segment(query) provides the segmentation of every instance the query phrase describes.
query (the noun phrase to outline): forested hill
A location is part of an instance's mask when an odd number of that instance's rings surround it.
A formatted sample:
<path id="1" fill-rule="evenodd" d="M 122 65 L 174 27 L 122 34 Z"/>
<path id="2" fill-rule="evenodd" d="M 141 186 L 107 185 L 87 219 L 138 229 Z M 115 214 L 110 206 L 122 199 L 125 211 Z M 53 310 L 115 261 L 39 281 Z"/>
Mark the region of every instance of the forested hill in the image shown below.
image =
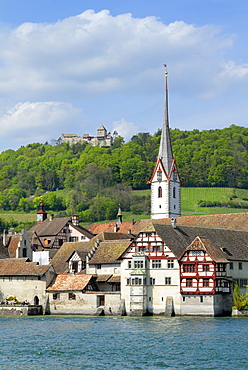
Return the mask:
<path id="1" fill-rule="evenodd" d="M 35 196 L 38 202 L 41 194 L 59 189 L 65 189 L 73 195 L 70 201 L 76 205 L 81 204 L 81 210 L 87 210 L 87 202 L 97 196 L 115 197 L 110 189 L 115 188 L 114 194 L 118 194 L 118 188 L 130 186 L 135 189 L 146 188 L 154 167 L 158 151 L 161 131 L 157 131 L 154 135 L 147 133 L 140 133 L 132 137 L 130 142 L 124 143 L 122 137 L 116 137 L 111 148 L 92 147 L 87 144 L 76 144 L 71 147 L 66 144 L 50 145 L 37 143 L 28 145 L 17 150 L 8 150 L 0 153 L 0 208 L 4 210 L 22 210 L 26 211 L 34 208 L 31 204 Z M 171 136 L 174 154 L 182 181 L 186 187 L 207 187 L 212 186 L 248 188 L 248 128 L 233 125 L 226 129 L 182 131 L 178 129 L 171 130 Z M 61 200 L 55 198 L 54 209 L 65 209 L 65 205 L 60 204 Z"/>

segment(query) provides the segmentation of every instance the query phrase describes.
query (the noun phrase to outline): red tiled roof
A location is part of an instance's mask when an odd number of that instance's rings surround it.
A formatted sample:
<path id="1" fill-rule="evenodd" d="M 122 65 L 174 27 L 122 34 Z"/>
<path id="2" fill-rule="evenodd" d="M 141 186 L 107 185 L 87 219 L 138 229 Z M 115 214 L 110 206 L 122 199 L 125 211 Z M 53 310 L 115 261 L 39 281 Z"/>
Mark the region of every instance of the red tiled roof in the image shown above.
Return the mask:
<path id="1" fill-rule="evenodd" d="M 178 226 L 197 226 L 215 228 L 228 229 L 248 231 L 248 212 L 243 212 L 239 213 L 220 214 L 206 215 L 184 216 L 176 217 L 176 222 Z M 171 224 L 171 218 L 165 218 L 163 219 L 144 219 L 139 221 L 133 222 L 124 222 L 118 226 L 117 235 L 119 232 L 123 232 L 127 233 L 130 232 L 133 234 L 138 234 L 144 227 L 152 222 L 153 223 Z M 117 222 L 112 222 L 108 223 L 95 223 L 89 227 L 90 231 L 95 234 L 99 233 L 103 231 L 114 231 L 114 226 Z"/>
<path id="2" fill-rule="evenodd" d="M 28 259 L 24 259 L 16 258 L 18 259 L 13 258 L 15 259 L 8 259 L 0 260 L 0 276 L 41 276 L 51 267 L 48 265 L 39 265 L 35 262 L 28 262 Z"/>
<path id="3" fill-rule="evenodd" d="M 92 275 L 84 274 L 74 274 L 64 273 L 62 274 L 58 274 L 54 279 L 52 283 L 47 289 L 47 291 L 80 291 L 86 288 L 87 284 L 91 281 Z"/>

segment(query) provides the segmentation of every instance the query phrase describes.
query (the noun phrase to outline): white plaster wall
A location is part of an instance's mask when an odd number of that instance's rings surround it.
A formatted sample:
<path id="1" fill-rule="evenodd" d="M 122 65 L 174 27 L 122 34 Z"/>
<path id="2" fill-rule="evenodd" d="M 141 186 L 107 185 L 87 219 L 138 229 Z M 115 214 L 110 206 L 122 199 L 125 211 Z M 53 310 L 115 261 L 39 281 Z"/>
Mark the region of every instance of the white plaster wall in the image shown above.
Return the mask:
<path id="1" fill-rule="evenodd" d="M 248 281 L 248 262 L 244 261 L 233 261 L 233 269 L 230 269 L 230 265 L 228 263 L 227 268 L 227 276 L 231 276 L 232 277 L 234 281 L 238 279 L 238 280 L 243 279 L 247 279 Z M 242 294 L 246 292 L 246 287 L 240 287 L 240 290 Z M 239 262 L 242 262 L 242 269 L 239 269 Z"/>
<path id="2" fill-rule="evenodd" d="M 87 274 L 97 274 L 101 275 L 103 274 L 120 275 L 121 272 L 120 263 L 116 263 L 114 264 L 101 264 L 101 268 L 100 269 L 96 268 L 96 265 L 92 265 L 90 263 L 87 269 Z"/>
<path id="3" fill-rule="evenodd" d="M 181 297 L 181 310 L 180 314 L 183 315 L 195 315 L 212 316 L 221 315 L 223 312 L 223 297 L 220 293 L 216 295 L 204 295 L 202 296 L 203 302 L 201 302 L 201 296 L 197 295 L 188 295 L 184 296 L 185 300 L 183 302 L 183 297 Z"/>
<path id="4" fill-rule="evenodd" d="M 34 304 L 34 298 L 36 295 L 39 299 L 39 304 L 44 306 L 46 302 L 46 292 L 45 294 L 46 286 L 46 277 L 44 276 L 39 280 L 35 277 L 23 277 L 13 278 L 10 281 L 8 277 L 0 278 L 0 300 L 3 301 L 7 298 L 11 296 L 15 296 L 18 301 L 22 302 L 28 300 L 30 304 Z"/>
<path id="5" fill-rule="evenodd" d="M 76 300 L 69 300 L 68 297 L 69 292 L 60 292 L 60 299 L 53 300 L 53 292 L 49 292 L 50 314 L 77 314 L 94 315 L 97 313 L 98 305 L 98 296 L 105 295 L 105 304 L 103 307 L 105 315 L 118 315 L 120 311 L 121 300 L 120 293 L 113 293 L 91 292 L 83 293 L 80 291 L 76 291 L 72 292 L 76 295 Z"/>

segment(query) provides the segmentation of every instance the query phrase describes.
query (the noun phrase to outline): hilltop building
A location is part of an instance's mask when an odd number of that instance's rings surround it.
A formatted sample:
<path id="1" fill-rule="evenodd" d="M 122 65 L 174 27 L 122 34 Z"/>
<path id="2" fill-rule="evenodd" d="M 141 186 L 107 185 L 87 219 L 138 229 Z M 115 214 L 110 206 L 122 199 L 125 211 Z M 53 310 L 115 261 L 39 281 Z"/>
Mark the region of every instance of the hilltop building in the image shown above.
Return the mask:
<path id="1" fill-rule="evenodd" d="M 88 134 L 84 134 L 83 136 L 79 136 L 76 134 L 66 134 L 62 133 L 61 137 L 62 143 L 68 143 L 71 145 L 82 142 L 86 142 L 93 146 L 108 147 L 110 147 L 112 143 L 113 139 L 111 135 L 107 133 L 107 132 L 106 128 L 102 125 L 97 129 L 97 134 L 96 136 L 92 136 Z"/>

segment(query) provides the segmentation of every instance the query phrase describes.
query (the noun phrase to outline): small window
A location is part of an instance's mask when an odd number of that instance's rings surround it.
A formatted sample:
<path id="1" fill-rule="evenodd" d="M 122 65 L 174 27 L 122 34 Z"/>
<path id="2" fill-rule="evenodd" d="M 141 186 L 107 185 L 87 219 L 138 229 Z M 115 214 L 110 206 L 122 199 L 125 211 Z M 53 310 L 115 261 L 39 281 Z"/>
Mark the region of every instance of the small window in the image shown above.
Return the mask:
<path id="1" fill-rule="evenodd" d="M 23 258 L 27 257 L 27 248 L 23 248 L 22 252 Z"/>
<path id="2" fill-rule="evenodd" d="M 76 300 L 76 295 L 73 293 L 69 293 L 68 297 L 70 301 L 71 300 Z"/>
<path id="3" fill-rule="evenodd" d="M 128 261 L 128 267 L 130 270 L 132 263 L 131 265 L 131 261 Z"/>
<path id="4" fill-rule="evenodd" d="M 158 198 L 162 198 L 162 188 L 160 185 L 158 188 Z"/>
<path id="5" fill-rule="evenodd" d="M 152 260 L 152 268 L 155 269 L 161 268 L 161 260 L 159 259 L 157 260 Z"/>
<path id="6" fill-rule="evenodd" d="M 193 279 L 186 279 L 186 287 L 192 287 L 193 285 Z"/>
<path id="7" fill-rule="evenodd" d="M 185 302 L 185 296 L 183 296 L 183 302 Z"/>
<path id="8" fill-rule="evenodd" d="M 203 300 L 203 296 L 200 296 L 200 301 L 202 304 Z"/>
<path id="9" fill-rule="evenodd" d="M 58 240 L 59 246 L 62 246 L 63 242 L 63 239 L 60 239 Z"/>
<path id="10" fill-rule="evenodd" d="M 203 287 L 209 287 L 209 279 L 203 279 Z"/>
<path id="11" fill-rule="evenodd" d="M 130 285 L 130 278 L 127 278 L 127 285 Z"/>
<path id="12" fill-rule="evenodd" d="M 167 267 L 170 268 L 174 268 L 174 260 L 170 259 L 172 260 L 168 260 L 167 263 Z"/>
<path id="13" fill-rule="evenodd" d="M 177 188 L 173 187 L 173 198 L 176 198 L 176 189 Z"/>
<path id="14" fill-rule="evenodd" d="M 137 269 L 142 269 L 143 267 L 143 261 L 141 260 L 138 260 L 134 261 L 134 268 Z"/>
<path id="15" fill-rule="evenodd" d="M 83 235 L 81 235 L 81 240 L 83 240 L 87 238 Z"/>
<path id="16" fill-rule="evenodd" d="M 192 251 L 192 255 L 196 257 L 201 255 L 201 251 L 197 250 L 193 250 L 195 251 Z"/>
<path id="17" fill-rule="evenodd" d="M 183 264 L 183 272 L 188 273 L 195 273 L 196 271 L 196 265 L 194 264 Z"/>
<path id="18" fill-rule="evenodd" d="M 239 262 L 239 270 L 242 270 L 242 262 Z"/>
<path id="19" fill-rule="evenodd" d="M 96 267 L 97 269 L 101 269 L 101 264 L 97 264 Z"/>
<path id="20" fill-rule="evenodd" d="M 150 285 L 155 285 L 155 278 L 150 277 Z"/>
<path id="21" fill-rule="evenodd" d="M 53 296 L 53 300 L 59 300 L 60 298 L 60 293 L 54 293 Z"/>
<path id="22" fill-rule="evenodd" d="M 171 277 L 166 277 L 165 280 L 165 285 L 171 285 Z"/>
<path id="23" fill-rule="evenodd" d="M 204 272 L 208 272 L 210 270 L 210 266 L 207 264 L 205 265 L 203 265 L 203 270 Z"/>
<path id="24" fill-rule="evenodd" d="M 230 262 L 229 265 L 230 270 L 233 270 L 233 262 Z"/>

